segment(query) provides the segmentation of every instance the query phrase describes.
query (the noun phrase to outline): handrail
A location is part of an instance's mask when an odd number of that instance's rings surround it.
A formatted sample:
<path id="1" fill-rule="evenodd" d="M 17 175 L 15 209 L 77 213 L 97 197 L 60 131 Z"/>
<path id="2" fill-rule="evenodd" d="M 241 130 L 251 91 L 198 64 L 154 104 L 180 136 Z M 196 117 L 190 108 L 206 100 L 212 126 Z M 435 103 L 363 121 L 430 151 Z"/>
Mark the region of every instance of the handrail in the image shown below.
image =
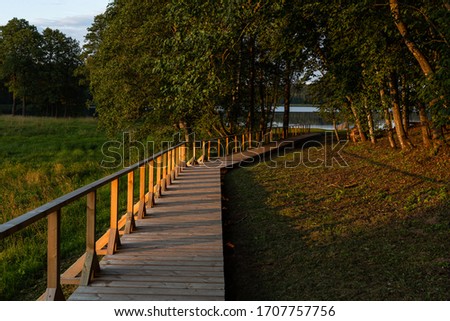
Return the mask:
<path id="1" fill-rule="evenodd" d="M 27 227 L 68 204 L 73 202 L 102 187 L 116 179 L 125 175 L 139 168 L 169 151 L 181 146 L 185 143 L 181 143 L 158 153 L 129 167 L 123 169 L 106 177 L 100 179 L 96 181 L 58 198 L 37 208 L 0 225 L 0 240 Z"/>
<path id="2" fill-rule="evenodd" d="M 0 240 L 25 228 L 42 219 L 47 218 L 47 290 L 40 299 L 45 300 L 64 300 L 61 284 L 69 284 L 88 285 L 92 280 L 99 269 L 98 254 L 114 254 L 120 244 L 119 229 L 125 228 L 121 233 L 131 233 L 135 227 L 135 214 L 138 213 L 138 219 L 143 218 L 145 214 L 146 200 L 152 207 L 154 200 L 154 193 L 161 195 L 161 191 L 171 182 L 171 176 L 176 177 L 185 165 L 186 151 L 186 143 L 183 142 L 158 153 L 133 165 L 78 189 L 29 212 L 0 225 Z M 86 253 L 74 263 L 66 272 L 61 275 L 61 255 L 60 251 L 61 221 L 62 208 L 67 205 L 86 196 Z M 96 242 L 96 216 L 97 190 L 110 183 L 111 185 L 111 194 L 110 229 Z M 127 200 L 127 213 L 118 221 L 119 183 L 119 178 L 128 175 Z M 134 205 L 134 172 L 139 169 L 139 202 Z M 148 174 L 148 194 L 145 193 L 145 183 L 147 179 L 146 170 L 147 164 L 149 167 Z M 157 168 L 157 173 L 155 178 L 155 168 Z M 107 244 L 107 250 L 102 249 Z M 152 182 L 158 183 L 155 187 Z"/>

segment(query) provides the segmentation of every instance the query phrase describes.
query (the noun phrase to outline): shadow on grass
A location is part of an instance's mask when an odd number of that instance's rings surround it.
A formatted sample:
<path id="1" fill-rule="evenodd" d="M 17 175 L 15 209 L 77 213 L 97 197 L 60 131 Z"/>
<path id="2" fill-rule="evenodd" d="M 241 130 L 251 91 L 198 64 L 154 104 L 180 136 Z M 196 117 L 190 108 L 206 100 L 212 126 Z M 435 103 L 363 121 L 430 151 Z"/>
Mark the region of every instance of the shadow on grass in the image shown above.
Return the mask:
<path id="1" fill-rule="evenodd" d="M 450 202 L 447 198 L 434 206 L 405 217 L 400 215 L 372 224 L 357 220 L 349 221 L 347 216 L 329 211 L 321 201 L 309 211 L 299 211 L 294 203 L 283 206 L 271 206 L 269 200 L 275 196 L 266 190 L 253 168 L 231 171 L 224 177 L 224 230 L 225 252 L 226 300 L 327 300 L 450 300 L 450 258 L 448 254 L 450 220 L 448 216 Z M 273 182 L 282 186 L 289 183 L 275 177 L 269 177 Z M 368 217 L 380 214 L 372 211 Z M 434 180 L 427 177 L 419 177 L 425 180 Z M 368 206 L 367 211 L 373 210 Z"/>

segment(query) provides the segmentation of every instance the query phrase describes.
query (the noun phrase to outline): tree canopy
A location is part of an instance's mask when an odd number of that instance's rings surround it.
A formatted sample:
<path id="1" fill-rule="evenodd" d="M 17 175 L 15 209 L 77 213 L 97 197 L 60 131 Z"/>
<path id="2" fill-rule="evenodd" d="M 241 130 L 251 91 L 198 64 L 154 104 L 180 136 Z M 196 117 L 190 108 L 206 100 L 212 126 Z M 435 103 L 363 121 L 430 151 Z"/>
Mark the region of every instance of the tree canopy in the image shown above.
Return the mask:
<path id="1" fill-rule="evenodd" d="M 343 0 L 330 2 L 281 0 L 153 1 L 117 0 L 110 4 L 106 12 L 97 17 L 86 39 L 86 69 L 102 123 L 111 133 L 134 128 L 145 134 L 168 126 L 213 136 L 234 133 L 241 131 L 268 131 L 275 105 L 284 99 L 286 112 L 284 127 L 289 126 L 289 109 L 290 89 L 293 84 L 304 85 L 306 81 L 313 82 L 312 88 L 323 111 L 336 121 L 347 121 L 356 124 L 362 140 L 370 139 L 376 143 L 374 117 L 379 114 L 384 119 L 388 133 L 393 133 L 391 117 L 394 121 L 398 144 L 403 148 L 411 148 L 407 134 L 407 114 L 413 111 L 419 112 L 424 126 L 423 136 L 424 144 L 430 145 L 431 139 L 442 141 L 442 128 L 449 123 L 448 91 L 449 87 L 449 4 L 445 1 L 387 1 L 369 0 L 361 1 Z M 392 147 L 397 145 L 393 135 Z"/>
<path id="2" fill-rule="evenodd" d="M 22 115 L 26 114 L 26 103 L 31 103 L 40 108 L 40 114 L 55 115 L 53 116 L 68 114 L 73 108 L 85 105 L 86 97 L 86 89 L 79 85 L 80 79 L 76 74 L 76 70 L 82 65 L 80 44 L 75 40 L 65 35 L 58 30 L 46 29 L 40 34 L 36 27 L 29 24 L 26 20 L 13 18 L 4 26 L 0 26 L 0 80 L 8 89 L 13 96 L 12 115 L 16 114 L 16 99 L 22 99 Z"/>

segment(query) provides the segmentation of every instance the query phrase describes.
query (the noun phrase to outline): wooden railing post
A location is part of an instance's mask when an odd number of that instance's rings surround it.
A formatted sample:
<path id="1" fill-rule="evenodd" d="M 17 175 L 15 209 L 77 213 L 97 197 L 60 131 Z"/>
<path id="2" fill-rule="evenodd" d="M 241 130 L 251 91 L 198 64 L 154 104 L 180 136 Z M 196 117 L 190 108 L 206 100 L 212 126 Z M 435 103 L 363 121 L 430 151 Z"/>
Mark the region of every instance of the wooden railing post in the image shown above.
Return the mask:
<path id="1" fill-rule="evenodd" d="M 95 237 L 96 229 L 96 191 L 92 191 L 87 196 L 87 210 L 86 212 L 87 216 L 86 239 L 86 255 L 85 260 L 82 271 L 80 283 L 81 286 L 87 286 L 91 282 L 95 275 L 100 269 L 96 251 L 96 241 Z"/>
<path id="2" fill-rule="evenodd" d="M 156 189 L 155 194 L 156 192 L 156 196 L 158 199 L 161 195 L 161 184 L 162 166 L 162 157 L 160 156 L 158 156 L 156 164 L 157 171 L 156 178 Z"/>
<path id="3" fill-rule="evenodd" d="M 182 157 L 182 161 L 181 168 L 184 170 L 186 168 L 187 158 L 186 153 L 187 147 L 187 143 L 184 143 L 182 147 L 181 154 L 182 152 L 181 159 Z"/>
<path id="4" fill-rule="evenodd" d="M 145 182 L 146 174 L 145 176 L 146 169 L 145 165 L 144 165 L 139 168 L 139 183 L 140 189 L 139 202 L 138 219 L 142 219 L 145 217 L 146 213 L 145 192 Z"/>
<path id="5" fill-rule="evenodd" d="M 241 152 L 245 151 L 245 134 L 242 134 L 242 141 Z"/>
<path id="6" fill-rule="evenodd" d="M 252 147 L 252 134 L 253 133 L 249 132 L 248 137 L 248 148 L 246 149 L 251 149 Z"/>
<path id="7" fill-rule="evenodd" d="M 174 153 L 174 179 L 177 179 L 179 174 L 180 167 L 180 146 L 179 146 L 175 148 Z"/>
<path id="8" fill-rule="evenodd" d="M 166 185 L 167 187 L 171 185 L 172 181 L 171 178 L 172 160 L 172 150 L 169 150 L 167 153 L 167 168 L 166 181 Z"/>
<path id="9" fill-rule="evenodd" d="M 194 165 L 196 161 L 196 142 L 194 139 L 193 144 L 193 154 L 192 161 L 191 165 Z"/>
<path id="10" fill-rule="evenodd" d="M 184 143 L 184 144 L 180 146 L 180 173 L 182 172 L 185 166 L 186 162 L 186 158 L 185 151 L 186 147 L 185 144 L 187 143 Z"/>
<path id="11" fill-rule="evenodd" d="M 221 157 L 221 142 L 220 137 L 217 141 L 217 157 Z"/>
<path id="12" fill-rule="evenodd" d="M 206 146 L 206 141 L 202 141 L 202 152 L 203 162 L 208 161 Z"/>
<path id="13" fill-rule="evenodd" d="M 134 171 L 131 171 L 128 175 L 127 201 L 127 207 L 126 222 L 124 232 L 126 234 L 128 234 L 135 230 L 134 207 Z"/>
<path id="14" fill-rule="evenodd" d="M 229 138 L 227 135 L 226 140 L 225 155 L 226 156 L 230 155 L 229 154 Z"/>
<path id="15" fill-rule="evenodd" d="M 171 152 L 171 166 L 170 179 L 172 183 L 175 181 L 175 177 L 176 159 L 176 148 L 173 148 Z"/>
<path id="16" fill-rule="evenodd" d="M 168 156 L 166 151 L 163 155 L 162 160 L 162 165 L 161 163 L 162 168 L 162 172 L 161 187 L 161 192 L 162 192 L 166 191 L 167 185 L 167 172 Z"/>
<path id="17" fill-rule="evenodd" d="M 60 237 L 61 229 L 60 231 L 61 219 L 61 211 L 59 210 L 48 215 L 48 233 L 47 256 L 47 287 L 46 291 L 44 295 L 44 300 L 49 301 L 64 301 L 65 299 L 61 288 L 60 269 Z"/>
<path id="18" fill-rule="evenodd" d="M 111 182 L 111 190 L 110 213 L 110 222 L 109 239 L 107 249 L 107 254 L 112 255 L 117 251 L 117 248 L 120 244 L 120 240 L 118 226 L 118 222 L 119 200 L 119 179 L 117 178 Z"/>
<path id="19" fill-rule="evenodd" d="M 211 140 L 209 140 L 208 143 L 208 150 L 207 155 L 209 161 L 211 157 Z"/>
<path id="20" fill-rule="evenodd" d="M 154 206 L 154 185 L 155 187 L 154 178 L 154 160 L 151 160 L 148 167 L 149 175 L 148 187 L 149 191 L 148 204 L 150 208 Z"/>

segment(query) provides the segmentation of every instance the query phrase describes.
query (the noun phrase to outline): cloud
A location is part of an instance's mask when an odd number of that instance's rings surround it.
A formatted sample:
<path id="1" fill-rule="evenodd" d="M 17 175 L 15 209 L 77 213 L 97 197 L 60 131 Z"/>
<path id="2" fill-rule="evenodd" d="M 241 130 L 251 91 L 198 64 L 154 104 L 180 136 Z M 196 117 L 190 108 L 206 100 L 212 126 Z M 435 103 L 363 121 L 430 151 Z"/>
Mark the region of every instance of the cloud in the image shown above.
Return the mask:
<path id="1" fill-rule="evenodd" d="M 90 15 L 78 15 L 74 16 L 71 16 L 58 19 L 54 19 L 38 18 L 29 22 L 34 25 L 41 31 L 47 28 L 55 29 L 59 30 L 68 36 L 73 38 L 77 40 L 81 43 L 84 43 L 84 38 L 87 32 L 87 28 L 91 26 L 93 22 L 94 17 Z"/>

